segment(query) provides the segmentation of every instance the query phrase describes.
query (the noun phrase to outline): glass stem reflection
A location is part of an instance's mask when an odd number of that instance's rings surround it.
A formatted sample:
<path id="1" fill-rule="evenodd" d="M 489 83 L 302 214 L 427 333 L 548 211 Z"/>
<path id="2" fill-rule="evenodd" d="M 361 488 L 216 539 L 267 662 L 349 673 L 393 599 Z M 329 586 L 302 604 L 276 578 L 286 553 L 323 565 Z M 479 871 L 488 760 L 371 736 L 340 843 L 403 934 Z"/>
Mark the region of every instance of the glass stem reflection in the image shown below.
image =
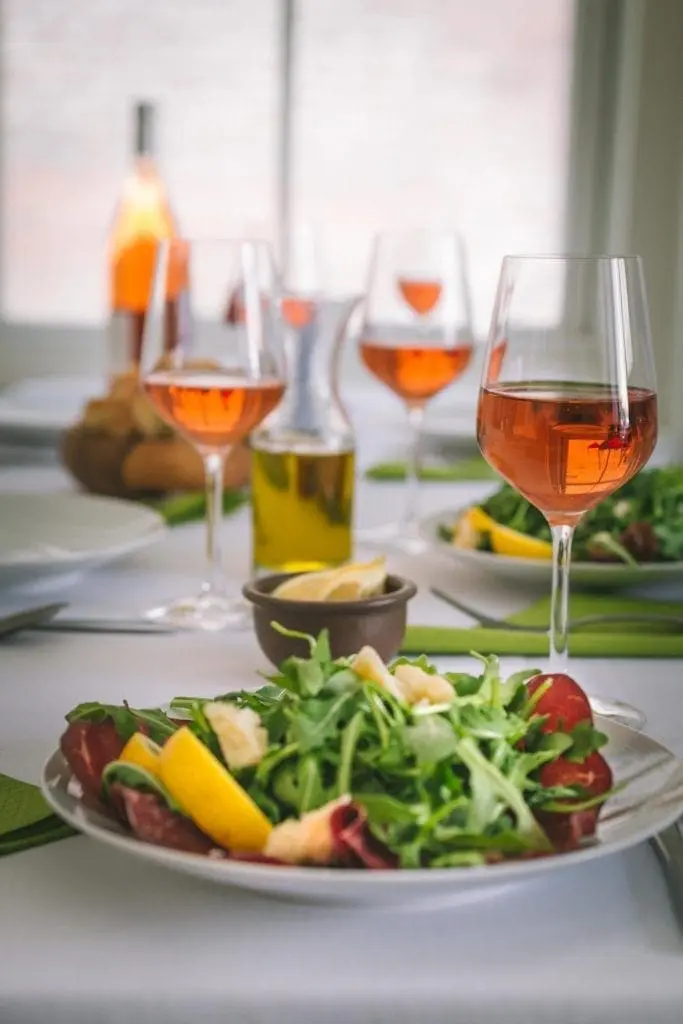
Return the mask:
<path id="1" fill-rule="evenodd" d="M 223 452 L 213 452 L 204 456 L 204 462 L 206 482 L 206 506 L 207 528 L 206 544 L 207 566 L 207 577 L 202 588 L 203 594 L 220 595 L 224 593 L 224 583 L 222 563 L 221 532 L 223 509 L 223 481 L 224 465 L 227 453 Z"/>
<path id="2" fill-rule="evenodd" d="M 419 494 L 421 459 L 421 435 L 425 412 L 423 404 L 408 407 L 408 419 L 410 430 L 410 437 L 406 469 L 406 491 L 405 506 L 403 518 L 404 526 L 408 528 L 415 528 L 419 513 Z"/>
<path id="3" fill-rule="evenodd" d="M 566 666 L 568 655 L 569 596 L 569 579 L 572 544 L 575 526 L 565 525 L 551 525 L 553 549 L 553 561 L 550 624 L 550 661 L 552 670 Z"/>

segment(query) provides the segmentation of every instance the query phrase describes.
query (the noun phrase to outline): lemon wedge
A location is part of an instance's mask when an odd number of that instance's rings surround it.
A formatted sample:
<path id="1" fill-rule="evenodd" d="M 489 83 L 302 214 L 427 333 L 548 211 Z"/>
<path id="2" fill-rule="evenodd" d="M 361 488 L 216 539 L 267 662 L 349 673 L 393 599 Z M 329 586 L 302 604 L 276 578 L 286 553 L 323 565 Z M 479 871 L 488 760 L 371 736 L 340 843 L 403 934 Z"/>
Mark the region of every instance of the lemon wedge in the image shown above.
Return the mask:
<path id="1" fill-rule="evenodd" d="M 154 776 L 158 776 L 158 765 L 161 747 L 141 732 L 136 732 L 130 738 L 125 745 L 118 759 L 119 760 L 142 768 Z"/>
<path id="2" fill-rule="evenodd" d="M 204 744 L 186 727 L 182 727 L 165 742 L 160 754 L 158 774 L 163 784 L 187 816 L 191 818 L 199 828 L 221 846 L 231 849 L 258 852 L 262 850 L 273 826 L 247 793 Z"/>
<path id="3" fill-rule="evenodd" d="M 345 601 L 366 599 L 382 592 L 386 578 L 386 565 L 383 556 L 366 563 L 355 563 L 332 570 L 302 574 L 285 581 L 273 591 L 273 596 L 284 599 L 314 601 Z"/>
<path id="4" fill-rule="evenodd" d="M 514 557 L 543 560 L 552 560 L 552 547 L 551 543 L 529 536 L 498 523 L 479 507 L 473 505 L 465 514 L 464 518 L 473 529 L 489 535 L 493 551 L 498 554 Z"/>
<path id="5" fill-rule="evenodd" d="M 328 591 L 330 582 L 338 570 L 326 570 L 324 571 L 300 574 L 292 577 L 282 583 L 272 592 L 272 596 L 283 599 L 302 601 L 324 601 Z"/>

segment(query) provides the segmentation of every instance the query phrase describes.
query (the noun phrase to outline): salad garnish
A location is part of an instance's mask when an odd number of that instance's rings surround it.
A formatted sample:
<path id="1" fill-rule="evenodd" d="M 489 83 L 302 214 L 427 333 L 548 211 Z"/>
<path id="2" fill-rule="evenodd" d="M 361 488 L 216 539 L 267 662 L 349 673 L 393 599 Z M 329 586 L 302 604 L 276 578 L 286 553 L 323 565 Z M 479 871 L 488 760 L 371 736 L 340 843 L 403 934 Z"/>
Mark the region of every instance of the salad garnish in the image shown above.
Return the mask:
<path id="1" fill-rule="evenodd" d="M 164 711 L 88 703 L 71 710 L 60 746 L 87 799 L 96 798 L 143 840 L 202 854 L 277 863 L 382 869 L 463 867 L 570 850 L 595 833 L 601 806 L 613 791 L 611 770 L 600 752 L 607 738 L 594 727 L 589 701 L 577 683 L 565 675 L 521 671 L 503 679 L 497 657 L 473 655 L 479 666 L 472 673 L 441 673 L 426 657 L 397 659 L 388 665 L 368 646 L 349 658 L 332 658 L 326 630 L 316 638 L 308 637 L 309 658 L 289 657 L 260 689 L 233 691 L 214 698 L 175 697 Z"/>
<path id="2" fill-rule="evenodd" d="M 591 561 L 630 564 L 683 561 L 683 467 L 670 466 L 643 470 L 627 483 L 586 513 L 576 527 L 572 550 L 573 560 L 582 562 Z M 510 485 L 504 484 L 479 506 L 474 507 L 499 525 L 543 545 L 549 545 L 551 540 L 550 528 L 544 516 Z M 490 531 L 477 528 L 477 517 L 469 517 L 466 512 L 453 526 L 441 526 L 442 538 L 458 546 L 488 551 L 495 550 Z M 539 551 L 529 551 L 529 557 L 543 557 Z M 526 554 L 522 546 L 519 553 Z"/>

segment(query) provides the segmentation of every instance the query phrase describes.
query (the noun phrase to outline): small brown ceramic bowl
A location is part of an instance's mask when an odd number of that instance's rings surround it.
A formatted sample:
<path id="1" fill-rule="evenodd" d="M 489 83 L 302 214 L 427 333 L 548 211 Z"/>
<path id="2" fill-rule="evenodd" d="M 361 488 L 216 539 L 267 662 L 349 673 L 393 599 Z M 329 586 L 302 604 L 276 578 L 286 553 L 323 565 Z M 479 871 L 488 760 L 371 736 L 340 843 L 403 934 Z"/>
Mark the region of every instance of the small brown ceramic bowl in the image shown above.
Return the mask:
<path id="1" fill-rule="evenodd" d="M 272 591 L 281 583 L 295 574 L 278 574 L 264 577 L 243 587 L 243 595 L 253 606 L 255 632 L 262 651 L 276 667 L 291 655 L 308 657 L 309 649 L 305 641 L 285 636 L 274 630 L 271 624 L 274 620 L 286 628 L 317 636 L 325 627 L 329 631 L 331 651 L 334 658 L 354 655 L 365 645 L 371 645 L 386 662 L 396 655 L 399 650 L 405 633 L 408 601 L 416 594 L 417 588 L 414 583 L 400 576 L 388 575 L 385 584 L 385 593 L 363 600 L 333 602 L 288 600 L 272 596 Z"/>

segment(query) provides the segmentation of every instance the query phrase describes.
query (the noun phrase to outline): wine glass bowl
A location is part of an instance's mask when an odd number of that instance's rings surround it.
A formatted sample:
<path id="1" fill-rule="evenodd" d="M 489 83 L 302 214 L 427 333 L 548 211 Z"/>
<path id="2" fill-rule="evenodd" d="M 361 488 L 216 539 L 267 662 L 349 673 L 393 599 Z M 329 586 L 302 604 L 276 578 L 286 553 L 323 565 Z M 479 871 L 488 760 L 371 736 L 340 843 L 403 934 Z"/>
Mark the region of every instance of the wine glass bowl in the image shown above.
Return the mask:
<path id="1" fill-rule="evenodd" d="M 370 265 L 359 347 L 361 360 L 372 375 L 392 391 L 406 405 L 411 433 L 411 443 L 407 468 L 407 498 L 403 521 L 361 535 L 364 540 L 395 540 L 401 547 L 420 549 L 417 508 L 420 453 L 420 436 L 426 404 L 461 376 L 470 363 L 473 353 L 470 299 L 462 243 L 456 233 L 423 230 L 383 233 L 376 238 Z"/>
<path id="2" fill-rule="evenodd" d="M 582 515 L 624 484 L 644 466 L 654 449 L 657 433 L 656 394 L 647 388 L 629 387 L 623 404 L 611 386 L 571 381 L 530 381 L 493 384 L 482 389 L 478 413 L 478 435 L 481 448 L 491 465 L 545 515 L 551 526 L 578 522 Z"/>
<path id="3" fill-rule="evenodd" d="M 141 370 L 142 387 L 159 414 L 198 451 L 204 461 L 207 483 L 207 553 L 210 572 L 199 594 L 150 610 L 150 616 L 182 627 L 213 630 L 246 625 L 249 616 L 243 603 L 227 598 L 222 566 L 220 540 L 223 492 L 223 465 L 230 448 L 249 434 L 277 406 L 285 390 L 280 344 L 280 297 L 270 251 L 266 243 L 254 241 L 172 241 L 159 244 L 152 296 L 145 323 Z"/>
<path id="4" fill-rule="evenodd" d="M 477 411 L 477 437 L 484 458 L 546 516 L 553 536 L 553 573 L 549 654 L 554 665 L 563 665 L 568 651 L 568 585 L 573 530 L 583 515 L 634 476 L 649 460 L 657 440 L 657 398 L 646 292 L 641 260 L 637 257 L 600 256 L 590 257 L 533 256 L 504 258 L 492 318 Z M 639 713 L 613 702 L 610 712 L 632 721 Z"/>

